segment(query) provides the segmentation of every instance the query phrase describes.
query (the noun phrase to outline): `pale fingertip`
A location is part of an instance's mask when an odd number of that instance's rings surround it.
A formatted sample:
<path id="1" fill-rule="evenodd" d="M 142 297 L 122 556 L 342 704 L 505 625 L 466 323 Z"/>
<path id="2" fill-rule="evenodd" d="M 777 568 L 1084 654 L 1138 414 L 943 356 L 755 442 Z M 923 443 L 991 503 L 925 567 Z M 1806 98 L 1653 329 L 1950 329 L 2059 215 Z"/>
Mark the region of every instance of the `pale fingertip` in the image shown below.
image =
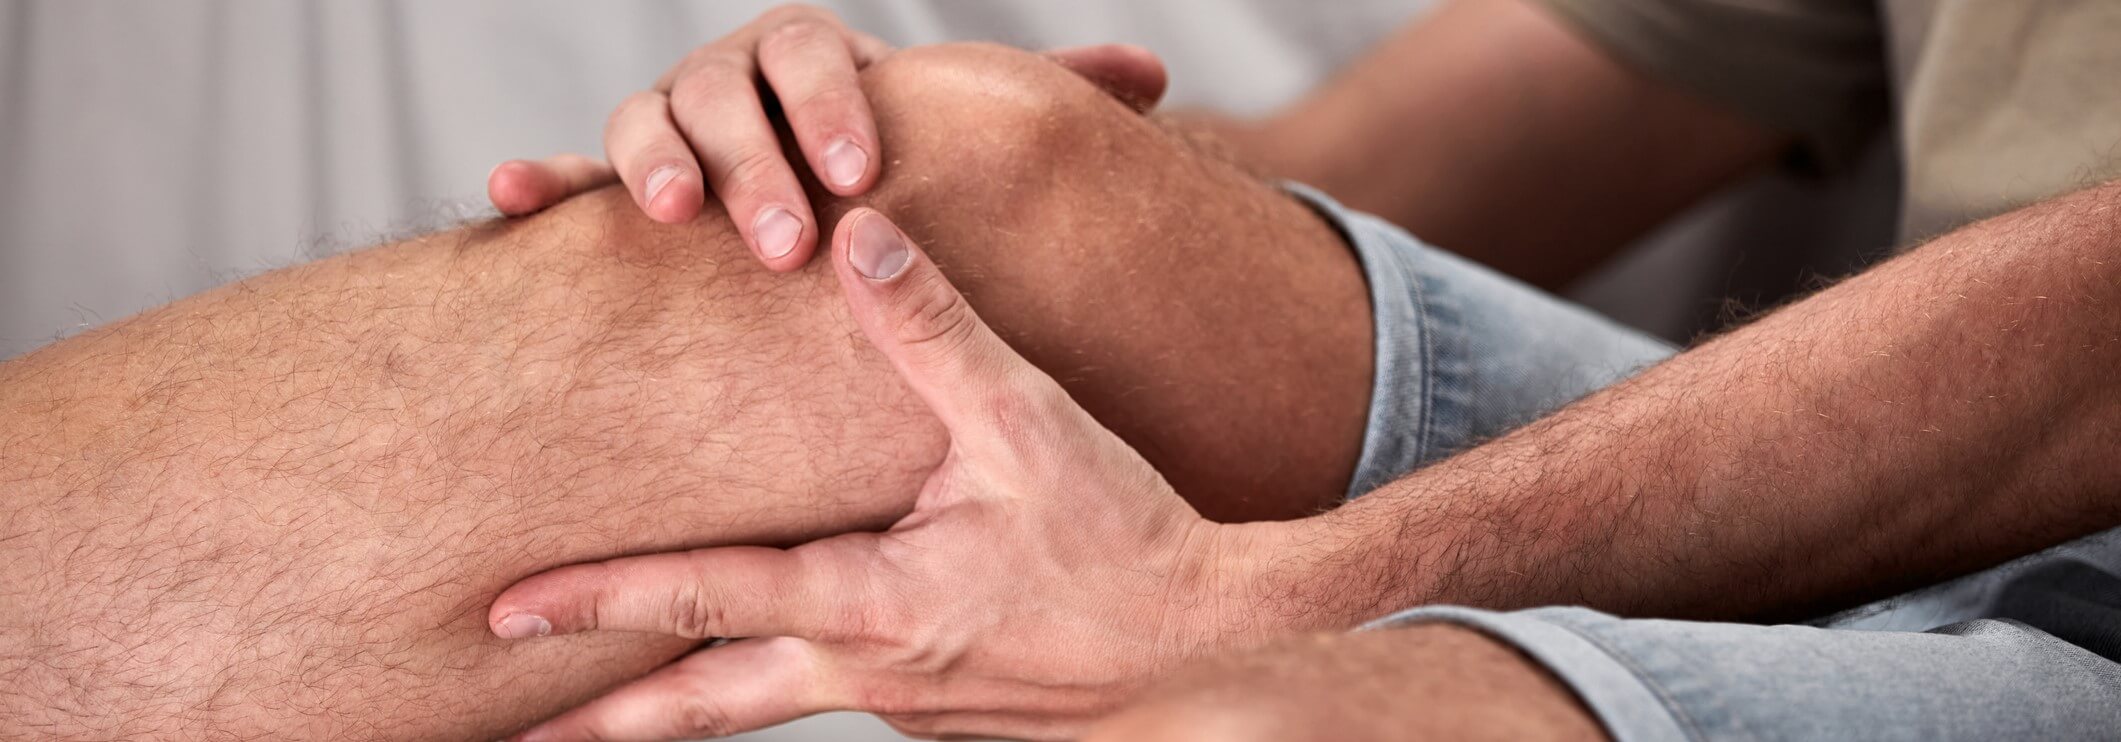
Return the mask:
<path id="1" fill-rule="evenodd" d="M 505 639 L 519 639 L 548 636 L 554 631 L 552 625 L 547 619 L 533 614 L 513 613 L 493 623 L 491 629 L 499 637 Z"/>
<path id="2" fill-rule="evenodd" d="M 654 170 L 647 179 L 645 185 L 645 203 L 653 204 L 668 185 L 682 174 L 682 169 L 674 165 L 665 165 Z"/>
<path id="3" fill-rule="evenodd" d="M 863 276 L 873 281 L 887 281 L 901 274 L 912 259 L 911 251 L 900 231 L 878 212 L 866 211 L 857 215 L 851 229 L 847 253 L 850 265 Z"/>
<path id="4" fill-rule="evenodd" d="M 699 197 L 694 196 L 683 177 L 686 173 L 684 169 L 675 165 L 665 165 L 653 171 L 644 184 L 643 210 L 653 219 L 662 223 L 677 224 L 687 221 L 696 215 Z"/>
<path id="5" fill-rule="evenodd" d="M 669 224 L 682 224 L 696 216 L 703 204 L 703 193 L 694 188 L 689 179 L 680 178 L 668 184 L 644 209 L 654 221 Z"/>
<path id="6" fill-rule="evenodd" d="M 547 205 L 541 193 L 539 166 L 535 163 L 521 160 L 511 160 L 495 166 L 489 173 L 487 187 L 490 202 L 504 215 L 517 216 L 537 211 Z"/>
<path id="7" fill-rule="evenodd" d="M 840 137 L 825 147 L 821 157 L 826 182 L 842 193 L 849 193 L 866 177 L 870 160 L 867 152 L 850 137 Z"/>
<path id="8" fill-rule="evenodd" d="M 788 255 L 794 251 L 803 231 L 802 221 L 788 210 L 781 207 L 772 207 L 759 214 L 753 225 L 753 233 L 761 257 L 770 262 Z"/>

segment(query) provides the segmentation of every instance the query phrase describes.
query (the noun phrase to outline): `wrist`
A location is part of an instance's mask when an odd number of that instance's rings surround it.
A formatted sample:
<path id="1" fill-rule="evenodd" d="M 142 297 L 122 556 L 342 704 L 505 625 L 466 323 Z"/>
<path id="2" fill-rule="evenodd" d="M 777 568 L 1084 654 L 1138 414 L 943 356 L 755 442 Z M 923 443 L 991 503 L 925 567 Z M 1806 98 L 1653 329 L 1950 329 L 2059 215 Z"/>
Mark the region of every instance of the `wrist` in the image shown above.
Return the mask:
<path id="1" fill-rule="evenodd" d="M 1426 537 L 1406 537 L 1422 529 L 1375 528 L 1363 519 L 1344 516 L 1345 509 L 1294 521 L 1225 525 L 1224 571 L 1230 582 L 1224 594 L 1239 597 L 1257 619 L 1253 622 L 1263 638 L 1306 632 L 1347 630 L 1392 612 L 1431 601 L 1438 558 Z"/>

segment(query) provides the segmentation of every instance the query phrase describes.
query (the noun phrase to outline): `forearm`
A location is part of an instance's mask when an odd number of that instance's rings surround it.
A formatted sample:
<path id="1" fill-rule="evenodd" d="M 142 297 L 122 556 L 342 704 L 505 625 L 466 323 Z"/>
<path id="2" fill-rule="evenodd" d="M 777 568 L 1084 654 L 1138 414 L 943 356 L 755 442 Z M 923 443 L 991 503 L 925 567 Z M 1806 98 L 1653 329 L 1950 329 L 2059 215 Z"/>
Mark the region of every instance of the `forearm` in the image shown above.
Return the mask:
<path id="1" fill-rule="evenodd" d="M 2121 186 L 2108 185 L 1974 225 L 1742 328 L 1511 435 L 1392 484 L 1320 520 L 1311 534 L 1313 578 L 1359 597 L 1310 596 L 1349 620 L 1419 603 L 1446 602 L 1498 607 L 1579 603 L 1630 614 L 1724 617 L 1795 614 L 1835 607 L 1975 569 L 2120 522 L 2121 388 L 2114 383 L 2113 356 L 2121 341 L 2121 218 Z"/>
<path id="2" fill-rule="evenodd" d="M 1525 0 L 1453 0 L 1394 35 L 1308 96 L 1258 124 L 1202 123 L 1227 138 L 1244 158 L 1277 175 L 1317 185 L 1352 206 L 1383 216 L 1427 240 L 1546 288 L 1557 288 L 1590 269 L 1638 236 L 1699 198 L 1770 160 L 1785 138 L 1631 70 Z"/>

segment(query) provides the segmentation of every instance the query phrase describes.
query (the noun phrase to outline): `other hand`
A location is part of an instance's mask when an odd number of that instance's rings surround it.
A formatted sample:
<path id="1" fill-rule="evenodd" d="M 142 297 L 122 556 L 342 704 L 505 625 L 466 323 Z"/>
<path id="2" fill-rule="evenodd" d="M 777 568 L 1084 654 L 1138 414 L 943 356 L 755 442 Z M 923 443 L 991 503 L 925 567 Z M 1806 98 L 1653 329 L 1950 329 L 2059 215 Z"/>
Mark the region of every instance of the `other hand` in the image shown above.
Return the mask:
<path id="1" fill-rule="evenodd" d="M 1260 649 L 1226 654 L 1200 661 L 1144 695 L 1143 700 L 1098 725 L 1084 742 L 1403 742 L 1422 740 L 1592 741 L 1606 739 L 1602 725 L 1571 691 L 1536 662 L 1507 644 L 1468 628 L 1444 624 L 1428 624 L 1363 632 L 1321 634 L 1282 641 Z"/>
<path id="2" fill-rule="evenodd" d="M 1144 459 L 1080 408 L 1056 382 L 1016 354 L 984 324 L 931 261 L 880 213 L 860 208 L 845 216 L 835 233 L 834 268 L 861 330 L 948 428 L 951 448 L 922 488 L 912 512 L 885 533 L 850 533 L 787 549 L 729 546 L 564 567 L 527 578 L 496 598 L 488 618 L 495 633 L 507 639 L 591 630 L 652 632 L 696 638 L 752 637 L 699 651 L 529 732 L 526 739 L 664 740 L 733 734 L 828 710 L 872 711 L 911 734 L 1068 738 L 1179 661 L 1232 642 L 1258 628 L 1244 583 L 1246 526 L 1213 525 L 1190 508 Z"/>
<path id="3" fill-rule="evenodd" d="M 578 155 L 504 162 L 489 174 L 489 197 L 502 214 L 519 215 L 537 211 L 578 193 L 622 180 L 641 209 L 657 222 L 682 223 L 698 215 L 710 189 L 756 255 L 771 270 L 795 270 L 808 262 L 816 242 L 815 216 L 798 175 L 785 157 L 772 112 L 778 110 L 815 179 L 834 195 L 855 196 L 867 192 L 881 175 L 884 157 L 877 127 L 856 73 L 892 52 L 884 41 L 847 27 L 829 11 L 800 5 L 777 7 L 728 35 L 694 50 L 646 90 L 628 97 L 611 115 L 603 137 L 609 164 Z M 1047 55 L 1144 112 L 1161 97 L 1167 80 L 1160 60 L 1143 48 L 1121 45 L 1098 45 L 1050 51 Z"/>

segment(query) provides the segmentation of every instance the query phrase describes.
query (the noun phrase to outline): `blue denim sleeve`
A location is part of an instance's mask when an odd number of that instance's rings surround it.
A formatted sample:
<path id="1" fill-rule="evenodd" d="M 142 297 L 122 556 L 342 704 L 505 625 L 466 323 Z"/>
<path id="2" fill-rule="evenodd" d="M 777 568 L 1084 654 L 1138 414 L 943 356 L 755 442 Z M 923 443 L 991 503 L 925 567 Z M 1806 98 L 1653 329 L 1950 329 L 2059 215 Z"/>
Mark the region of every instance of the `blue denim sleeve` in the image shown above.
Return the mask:
<path id="1" fill-rule="evenodd" d="M 1380 630 L 1425 623 L 1450 623 L 1478 630 L 1522 650 L 1576 692 L 1617 741 L 1821 739 L 1922 740 L 2065 739 L 2111 738 L 2121 722 L 2121 667 L 2105 657 L 2015 620 L 1979 619 L 1923 632 L 1879 631 L 1621 618 L 1581 608 L 1544 608 L 1504 613 L 1439 605 L 1409 610 L 1364 627 Z"/>
<path id="2" fill-rule="evenodd" d="M 1576 693 L 1580 700 L 1598 717 L 1613 738 L 1622 742 L 1680 742 L 1699 737 L 1685 733 L 1657 693 L 1617 656 L 1563 624 L 1544 619 L 1535 611 L 1505 613 L 1452 606 L 1436 606 L 1405 611 L 1367 625 L 1364 630 L 1377 630 L 1432 623 L 1449 623 L 1477 630 L 1514 647 L 1541 664 Z"/>
<path id="3" fill-rule="evenodd" d="M 1341 233 L 1361 265 L 1371 300 L 1375 354 L 1372 396 L 1363 446 L 1348 494 L 1351 499 L 1483 440 L 1493 438 L 1664 359 L 1676 351 L 1672 346 L 1578 306 L 1437 248 L 1380 219 L 1348 209 L 1321 192 L 1297 183 L 1282 183 L 1284 190 L 1307 204 Z"/>

